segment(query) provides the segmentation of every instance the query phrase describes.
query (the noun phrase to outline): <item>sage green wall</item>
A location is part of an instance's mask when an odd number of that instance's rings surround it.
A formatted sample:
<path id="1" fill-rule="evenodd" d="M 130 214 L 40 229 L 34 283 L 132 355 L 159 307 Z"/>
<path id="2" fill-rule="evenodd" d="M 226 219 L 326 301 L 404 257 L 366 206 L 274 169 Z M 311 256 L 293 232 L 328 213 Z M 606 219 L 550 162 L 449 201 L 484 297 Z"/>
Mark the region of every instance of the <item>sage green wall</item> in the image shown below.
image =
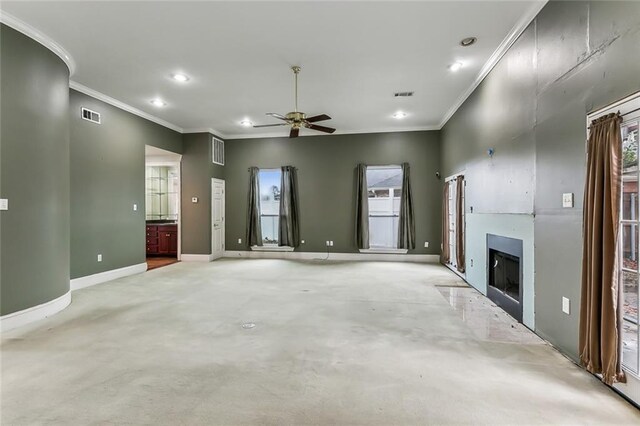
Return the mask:
<path id="1" fill-rule="evenodd" d="M 225 167 L 212 163 L 212 134 L 208 133 L 183 134 L 182 185 L 182 201 L 181 205 L 182 221 L 182 254 L 211 254 L 211 178 L 224 179 Z M 192 197 L 198 197 L 198 203 L 192 203 Z M 231 212 L 227 208 L 227 216 Z"/>
<path id="2" fill-rule="evenodd" d="M 245 232 L 248 183 L 248 167 L 275 168 L 285 165 L 291 165 L 298 168 L 301 227 L 301 237 L 305 242 L 298 251 L 322 252 L 326 250 L 325 241 L 334 240 L 333 252 L 357 252 L 354 240 L 354 203 L 355 167 L 360 162 L 375 165 L 410 163 L 415 214 L 417 247 L 409 253 L 418 254 L 438 254 L 440 249 L 440 203 L 441 183 L 434 174 L 439 171 L 440 157 L 439 131 L 426 131 L 422 132 L 408 132 L 300 137 L 295 139 L 282 138 L 226 140 L 226 153 L 228 165 L 226 172 L 226 250 L 247 250 Z M 425 240 L 430 242 L 430 248 L 423 248 Z M 237 239 L 242 238 L 242 244 L 238 244 Z"/>
<path id="3" fill-rule="evenodd" d="M 0 23 L 0 114 L 2 121 L 0 136 L 0 197 L 9 199 L 9 211 L 0 211 L 0 315 L 5 315 L 44 303 L 63 295 L 69 291 L 69 138 L 68 118 L 69 98 L 68 86 L 69 70 L 61 59 L 43 46 L 24 35 Z"/>
<path id="4" fill-rule="evenodd" d="M 506 214 L 534 215 L 535 265 L 535 331 L 573 358 L 577 359 L 582 248 L 582 211 L 585 169 L 586 116 L 589 112 L 640 90 L 640 2 L 552 2 L 548 3 L 511 49 L 442 130 L 442 162 L 444 174 L 469 169 L 467 190 L 468 200 L 480 208 L 474 213 L 494 215 L 497 222 Z M 564 192 L 575 192 L 575 208 L 562 209 L 561 198 Z M 562 314 L 562 296 L 571 298 L 571 315 Z M 488 147 L 495 147 L 495 154 L 492 160 L 485 153 Z"/>
<path id="5" fill-rule="evenodd" d="M 71 213 L 71 279 L 145 262 L 146 254 L 145 237 L 145 145 L 150 145 L 176 153 L 182 153 L 182 135 L 176 132 L 79 92 L 70 90 L 70 107 L 67 112 L 70 121 Z M 102 124 L 98 125 L 82 119 L 80 115 L 81 107 L 86 107 L 101 114 Z M 102 254 L 103 262 L 97 262 L 97 254 Z M 135 203 L 138 207 L 137 211 L 132 211 Z"/>

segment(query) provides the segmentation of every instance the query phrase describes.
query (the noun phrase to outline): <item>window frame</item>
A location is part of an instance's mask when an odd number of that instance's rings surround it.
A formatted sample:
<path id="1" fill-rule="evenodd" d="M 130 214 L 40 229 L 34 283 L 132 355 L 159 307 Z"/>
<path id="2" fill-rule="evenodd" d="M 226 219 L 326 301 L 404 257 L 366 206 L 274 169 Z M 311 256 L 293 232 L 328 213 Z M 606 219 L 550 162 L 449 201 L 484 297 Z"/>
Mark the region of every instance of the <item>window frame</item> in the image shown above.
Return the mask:
<path id="1" fill-rule="evenodd" d="M 397 248 L 397 241 L 394 243 L 395 247 L 375 247 L 367 249 L 360 249 L 360 253 L 397 254 L 404 254 L 408 253 L 408 249 L 401 249 Z M 389 164 L 387 165 L 367 165 L 367 172 L 370 170 L 386 170 L 397 169 L 402 171 L 402 166 L 399 164 Z M 379 199 L 390 200 L 393 206 L 394 201 L 402 197 L 395 197 L 393 193 L 390 191 L 387 197 L 368 197 L 368 201 Z M 369 210 L 366 215 L 369 219 L 372 217 L 369 204 Z M 392 217 L 399 217 L 399 213 L 394 215 L 392 210 Z M 367 192 L 369 195 L 369 184 L 367 181 Z M 369 234 L 369 242 L 371 245 L 371 231 Z M 374 217 L 378 216 L 379 217 L 383 215 L 373 215 Z"/>

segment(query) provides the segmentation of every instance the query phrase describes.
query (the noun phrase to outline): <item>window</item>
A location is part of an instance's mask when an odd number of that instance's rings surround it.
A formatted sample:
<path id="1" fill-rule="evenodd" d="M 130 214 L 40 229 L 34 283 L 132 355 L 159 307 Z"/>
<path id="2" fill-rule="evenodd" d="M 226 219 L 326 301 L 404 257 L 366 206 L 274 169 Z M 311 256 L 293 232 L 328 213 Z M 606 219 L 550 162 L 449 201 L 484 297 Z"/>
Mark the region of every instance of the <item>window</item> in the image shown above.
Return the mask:
<path id="1" fill-rule="evenodd" d="M 402 170 L 400 166 L 368 166 L 367 171 L 368 199 L 369 209 L 369 244 L 371 249 L 396 249 L 397 247 L 400 200 L 402 189 Z"/>
<path id="2" fill-rule="evenodd" d="M 278 245 L 279 214 L 280 202 L 280 193 L 281 173 L 281 169 L 261 169 L 259 172 L 260 198 L 260 207 L 262 235 L 263 245 Z"/>
<path id="3" fill-rule="evenodd" d="M 639 369 L 639 358 L 638 301 L 639 297 L 638 284 L 639 277 L 638 260 L 639 255 L 638 250 L 640 218 L 638 207 L 639 194 L 638 189 L 638 144 L 640 112 L 636 112 L 625 116 L 621 127 L 623 162 L 622 191 L 622 205 L 620 211 L 620 235 L 621 245 L 619 252 L 620 280 L 623 307 L 622 318 L 622 364 L 629 371 L 638 375 Z"/>

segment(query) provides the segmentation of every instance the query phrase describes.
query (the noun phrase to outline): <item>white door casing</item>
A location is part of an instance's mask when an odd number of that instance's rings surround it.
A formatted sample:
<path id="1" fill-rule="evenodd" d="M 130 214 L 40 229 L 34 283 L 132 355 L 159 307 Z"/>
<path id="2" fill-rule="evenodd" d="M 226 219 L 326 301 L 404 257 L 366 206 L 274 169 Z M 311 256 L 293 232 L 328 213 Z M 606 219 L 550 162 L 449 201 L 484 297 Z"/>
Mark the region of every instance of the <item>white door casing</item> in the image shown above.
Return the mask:
<path id="1" fill-rule="evenodd" d="M 225 181 L 213 178 L 212 181 L 212 204 L 211 208 L 212 214 L 212 259 L 222 258 L 225 249 L 224 245 L 225 237 Z"/>

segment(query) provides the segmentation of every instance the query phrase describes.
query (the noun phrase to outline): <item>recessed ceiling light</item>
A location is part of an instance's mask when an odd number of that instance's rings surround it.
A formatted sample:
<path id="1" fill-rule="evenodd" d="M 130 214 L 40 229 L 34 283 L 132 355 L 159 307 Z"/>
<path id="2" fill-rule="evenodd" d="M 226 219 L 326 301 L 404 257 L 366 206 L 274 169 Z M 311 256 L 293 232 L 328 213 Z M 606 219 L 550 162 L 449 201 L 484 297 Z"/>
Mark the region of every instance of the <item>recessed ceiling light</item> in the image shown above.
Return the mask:
<path id="1" fill-rule="evenodd" d="M 476 43 L 477 39 L 476 37 L 466 37 L 460 41 L 460 45 L 464 47 L 467 47 L 472 45 Z"/>
<path id="2" fill-rule="evenodd" d="M 397 112 L 393 114 L 393 118 L 400 119 L 402 119 L 406 117 L 407 115 L 407 113 L 400 111 Z"/>
<path id="3" fill-rule="evenodd" d="M 166 106 L 166 102 L 165 102 L 160 99 L 157 99 L 157 98 L 150 101 L 151 104 L 157 107 L 162 107 Z"/>
<path id="4" fill-rule="evenodd" d="M 464 65 L 460 62 L 455 62 L 449 66 L 449 70 L 453 72 L 456 72 L 460 70 L 463 66 Z"/>
<path id="5" fill-rule="evenodd" d="M 172 74 L 172 76 L 173 79 L 179 82 L 185 82 L 189 80 L 189 78 L 187 75 L 180 73 L 176 73 Z"/>
<path id="6" fill-rule="evenodd" d="M 240 125 L 241 125 L 245 127 L 249 127 L 253 126 L 253 123 L 249 120 L 242 120 L 241 122 L 240 120 Z"/>

